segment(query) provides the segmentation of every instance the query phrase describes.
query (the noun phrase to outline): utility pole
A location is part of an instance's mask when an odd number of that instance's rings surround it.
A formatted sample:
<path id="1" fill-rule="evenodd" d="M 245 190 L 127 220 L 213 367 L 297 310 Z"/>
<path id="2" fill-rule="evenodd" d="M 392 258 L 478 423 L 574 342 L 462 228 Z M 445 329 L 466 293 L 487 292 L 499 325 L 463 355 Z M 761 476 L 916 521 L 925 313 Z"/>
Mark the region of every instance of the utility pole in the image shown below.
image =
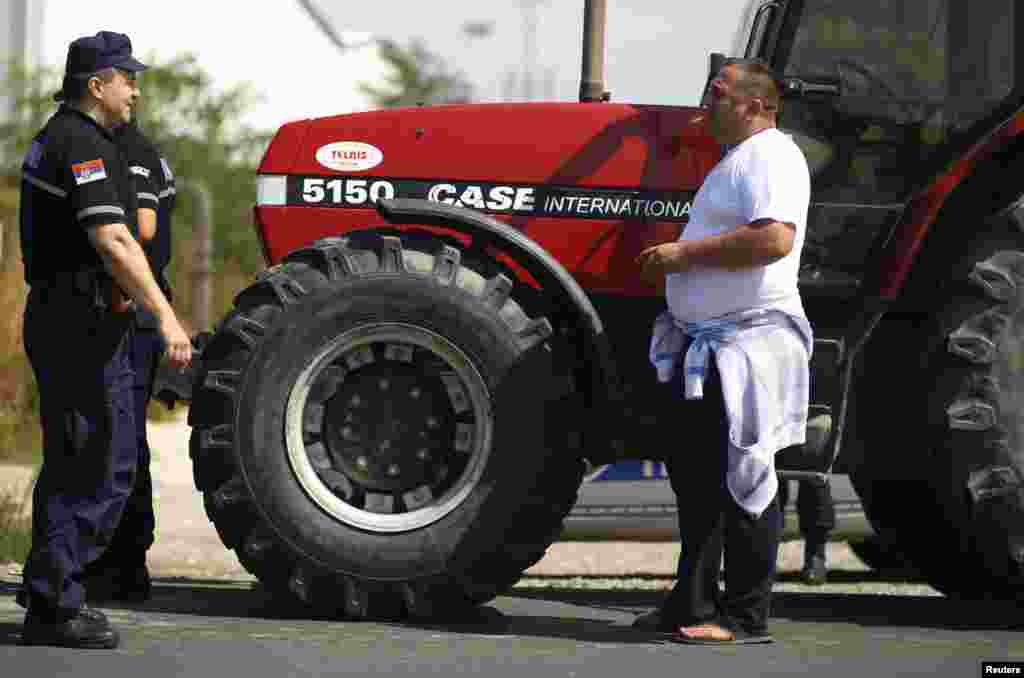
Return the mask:
<path id="1" fill-rule="evenodd" d="M 194 201 L 194 212 L 192 262 L 190 276 L 191 318 L 193 332 L 207 331 L 211 324 L 212 288 L 213 222 L 211 192 L 204 182 L 197 180 L 180 181 L 178 185 L 191 195 Z"/>
<path id="2" fill-rule="evenodd" d="M 540 5 L 547 4 L 548 0 L 519 0 L 523 13 L 523 47 L 521 89 L 521 96 L 524 101 L 533 101 L 537 62 L 537 33 L 539 21 L 538 10 Z"/>

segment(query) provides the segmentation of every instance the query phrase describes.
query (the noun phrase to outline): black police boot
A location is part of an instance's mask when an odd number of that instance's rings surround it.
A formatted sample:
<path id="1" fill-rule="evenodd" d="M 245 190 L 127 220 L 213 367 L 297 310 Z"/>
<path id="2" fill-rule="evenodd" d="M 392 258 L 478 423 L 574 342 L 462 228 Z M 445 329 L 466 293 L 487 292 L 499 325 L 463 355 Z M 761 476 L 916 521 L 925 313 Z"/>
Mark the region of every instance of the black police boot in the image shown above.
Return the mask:
<path id="1" fill-rule="evenodd" d="M 36 645 L 94 649 L 113 649 L 119 645 L 119 635 L 102 612 L 86 607 L 81 608 L 74 616 L 60 615 L 50 611 L 42 611 L 30 607 L 25 617 L 22 634 L 22 644 L 32 646 Z"/>
<path id="2" fill-rule="evenodd" d="M 140 603 L 149 600 L 151 596 L 151 578 L 145 563 L 145 552 L 121 558 L 102 558 L 86 567 L 84 582 L 87 592 L 87 600 L 98 602 L 113 600 L 132 603 Z"/>
<path id="3" fill-rule="evenodd" d="M 804 565 L 801 574 L 801 579 L 805 584 L 815 586 L 824 584 L 827 579 L 826 548 L 826 541 L 816 539 L 807 539 L 805 543 Z"/>
<path id="4" fill-rule="evenodd" d="M 122 568 L 115 580 L 116 584 L 112 592 L 112 599 L 128 602 L 141 603 L 150 599 L 152 588 L 151 578 L 147 566 L 143 563 L 134 566 Z"/>

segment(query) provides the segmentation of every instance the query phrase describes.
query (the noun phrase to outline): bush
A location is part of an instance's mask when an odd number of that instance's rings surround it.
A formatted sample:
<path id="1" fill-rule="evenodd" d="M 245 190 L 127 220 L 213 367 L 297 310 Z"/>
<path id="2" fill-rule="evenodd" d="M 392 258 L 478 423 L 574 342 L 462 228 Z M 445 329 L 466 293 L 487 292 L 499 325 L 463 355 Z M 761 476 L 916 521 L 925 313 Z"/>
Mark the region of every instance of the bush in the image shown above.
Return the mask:
<path id="1" fill-rule="evenodd" d="M 0 364 L 0 463 L 9 464 L 38 464 L 41 460 L 42 441 L 38 413 L 38 393 L 34 376 L 24 356 L 12 355 Z"/>
<path id="2" fill-rule="evenodd" d="M 29 551 L 31 540 L 31 522 L 25 510 L 31 491 L 32 484 L 29 484 L 23 496 L 17 496 L 13 493 L 0 493 L 0 563 L 13 561 L 20 563 L 24 563 Z"/>

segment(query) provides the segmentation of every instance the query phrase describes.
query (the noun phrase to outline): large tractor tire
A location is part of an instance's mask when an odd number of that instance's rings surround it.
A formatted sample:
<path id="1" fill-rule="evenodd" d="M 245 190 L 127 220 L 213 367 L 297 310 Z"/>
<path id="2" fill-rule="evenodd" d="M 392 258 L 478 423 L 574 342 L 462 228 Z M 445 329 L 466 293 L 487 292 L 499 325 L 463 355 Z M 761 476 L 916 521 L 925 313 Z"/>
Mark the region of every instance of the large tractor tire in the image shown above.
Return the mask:
<path id="1" fill-rule="evenodd" d="M 572 386 L 554 374 L 548 320 L 528 317 L 512 295 L 512 281 L 500 274 L 486 278 L 463 264 L 460 250 L 433 240 L 431 252 L 422 237 L 405 243 L 397 237 L 370 236 L 359 239 L 328 238 L 290 255 L 242 292 L 203 354 L 203 366 L 190 414 L 195 482 L 223 542 L 268 589 L 290 593 L 319 612 L 349 618 L 435 617 L 471 609 L 511 587 L 546 552 L 575 500 L 584 466 L 578 454 L 564 448 L 559 406 Z"/>
<path id="2" fill-rule="evenodd" d="M 885 323 L 870 341 L 865 359 L 866 387 L 859 406 L 868 413 L 860 428 L 866 443 L 863 461 L 851 470 L 851 476 L 872 525 L 885 542 L 896 545 L 933 587 L 951 596 L 1024 601 L 1024 236 L 1010 223 L 980 233 L 957 263 L 946 270 L 946 282 L 933 287 L 934 307 L 923 318 Z"/>

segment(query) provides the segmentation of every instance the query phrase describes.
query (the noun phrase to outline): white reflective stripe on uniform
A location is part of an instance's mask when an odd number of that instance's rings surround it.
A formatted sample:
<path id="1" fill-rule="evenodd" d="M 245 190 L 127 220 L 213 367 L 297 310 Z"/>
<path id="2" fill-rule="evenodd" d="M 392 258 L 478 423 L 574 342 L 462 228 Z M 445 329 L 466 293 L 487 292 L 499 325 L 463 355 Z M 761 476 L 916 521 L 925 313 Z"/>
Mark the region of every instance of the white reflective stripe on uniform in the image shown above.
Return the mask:
<path id="1" fill-rule="evenodd" d="M 159 198 L 162 199 L 176 194 L 176 190 L 174 186 L 164 190 L 159 193 Z"/>
<path id="2" fill-rule="evenodd" d="M 64 190 L 30 174 L 23 172 L 22 177 L 24 180 L 42 190 L 61 198 L 66 198 L 68 194 Z"/>
<path id="3" fill-rule="evenodd" d="M 161 157 L 160 160 L 161 165 L 164 175 L 166 181 L 170 181 L 174 179 L 174 176 L 172 172 L 170 167 L 165 158 Z"/>
<path id="4" fill-rule="evenodd" d="M 102 214 L 112 214 L 124 217 L 125 213 L 124 209 L 119 206 L 113 205 L 101 205 L 82 209 L 77 213 L 76 218 L 80 220 L 93 215 Z"/>
<path id="5" fill-rule="evenodd" d="M 139 200 L 146 200 L 159 203 L 159 199 L 157 195 L 152 193 L 145 192 L 141 192 L 136 195 Z"/>

